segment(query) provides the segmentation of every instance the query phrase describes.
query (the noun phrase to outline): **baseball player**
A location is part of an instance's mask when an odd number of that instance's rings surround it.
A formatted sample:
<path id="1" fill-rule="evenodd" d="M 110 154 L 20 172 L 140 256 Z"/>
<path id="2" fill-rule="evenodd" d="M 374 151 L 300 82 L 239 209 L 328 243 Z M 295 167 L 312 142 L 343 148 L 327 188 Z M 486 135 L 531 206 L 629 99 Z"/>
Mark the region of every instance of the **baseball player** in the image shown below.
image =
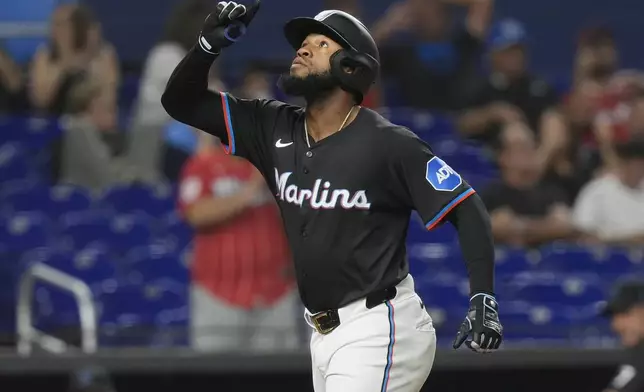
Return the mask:
<path id="1" fill-rule="evenodd" d="M 306 320 L 314 328 L 310 342 L 314 391 L 319 392 L 419 391 L 432 368 L 436 347 L 436 337 L 432 321 L 415 291 L 406 256 L 405 237 L 412 209 L 418 211 L 429 231 L 447 220 L 456 227 L 469 274 L 471 293 L 469 310 L 452 346 L 457 349 L 464 343 L 477 353 L 498 349 L 503 337 L 494 293 L 494 251 L 488 214 L 475 191 L 410 130 L 392 124 L 375 112 L 360 106 L 363 97 L 376 78 L 379 66 L 378 50 L 367 28 L 353 16 L 337 10 L 323 11 L 313 18 L 296 18 L 285 24 L 285 37 L 297 52 L 292 65 L 279 84 L 287 94 L 304 97 L 307 106 L 303 108 L 272 100 L 243 100 L 223 92 L 215 93 L 207 89 L 207 73 L 214 60 L 244 34 L 259 8 L 259 2 L 248 7 L 232 2 L 221 2 L 205 22 L 197 43 L 175 69 L 161 100 L 168 113 L 177 120 L 217 136 L 228 144 L 228 152 L 248 159 L 262 173 L 278 201 L 295 264 L 295 273 Z"/>

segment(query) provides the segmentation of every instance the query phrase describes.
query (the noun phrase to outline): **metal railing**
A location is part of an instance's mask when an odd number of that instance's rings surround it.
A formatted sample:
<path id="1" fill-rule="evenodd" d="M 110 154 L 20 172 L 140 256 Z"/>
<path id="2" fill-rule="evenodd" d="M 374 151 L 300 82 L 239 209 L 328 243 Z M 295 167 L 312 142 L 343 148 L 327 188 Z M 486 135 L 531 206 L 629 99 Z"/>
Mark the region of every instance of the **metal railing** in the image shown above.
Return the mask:
<path id="1" fill-rule="evenodd" d="M 71 348 L 69 344 L 58 338 L 47 334 L 35 328 L 33 324 L 33 312 L 32 308 L 35 282 L 39 280 L 46 282 L 62 290 L 69 292 L 74 296 L 79 312 L 81 335 L 81 350 L 85 353 L 95 353 L 97 349 L 97 318 L 96 311 L 91 290 L 87 284 L 75 277 L 41 263 L 36 263 L 29 268 L 20 280 L 19 295 L 17 305 L 17 331 L 18 337 L 17 350 L 19 355 L 31 355 L 34 342 L 47 351 L 58 354 L 64 353 Z"/>

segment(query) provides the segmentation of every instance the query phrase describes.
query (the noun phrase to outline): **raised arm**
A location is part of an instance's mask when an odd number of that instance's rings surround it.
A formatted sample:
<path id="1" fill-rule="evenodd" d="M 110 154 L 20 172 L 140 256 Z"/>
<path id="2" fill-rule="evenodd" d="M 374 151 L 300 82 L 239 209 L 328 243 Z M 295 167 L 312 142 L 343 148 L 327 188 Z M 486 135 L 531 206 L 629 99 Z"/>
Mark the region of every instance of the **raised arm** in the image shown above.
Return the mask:
<path id="1" fill-rule="evenodd" d="M 217 55 L 208 54 L 197 46 L 191 49 L 175 69 L 170 78 L 161 99 L 161 103 L 169 115 L 178 121 L 207 132 L 221 139 L 224 144 L 228 144 L 223 108 L 220 94 L 208 90 L 208 76 L 209 70 Z"/>
<path id="2" fill-rule="evenodd" d="M 177 66 L 169 80 L 161 99 L 162 104 L 168 114 L 178 121 L 207 132 L 221 139 L 224 144 L 231 145 L 230 127 L 227 123 L 229 111 L 227 96 L 223 93 L 208 91 L 208 74 L 212 64 L 224 48 L 230 46 L 242 36 L 259 8 L 259 0 L 254 5 L 247 8 L 243 5 L 232 2 L 220 2 L 215 11 L 209 15 L 205 22 L 197 43 Z"/>

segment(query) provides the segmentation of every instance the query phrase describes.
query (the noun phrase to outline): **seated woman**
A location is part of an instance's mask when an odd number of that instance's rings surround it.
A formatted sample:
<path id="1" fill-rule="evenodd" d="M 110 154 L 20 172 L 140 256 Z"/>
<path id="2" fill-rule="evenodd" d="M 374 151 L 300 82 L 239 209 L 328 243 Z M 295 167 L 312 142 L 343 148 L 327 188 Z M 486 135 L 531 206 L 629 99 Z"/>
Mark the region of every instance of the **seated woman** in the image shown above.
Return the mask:
<path id="1" fill-rule="evenodd" d="M 0 47 L 0 115 L 5 114 L 13 114 L 23 112 L 26 108 L 26 103 L 24 97 L 24 79 L 22 71 L 17 63 L 11 57 L 11 56 Z"/>
<path id="2" fill-rule="evenodd" d="M 51 23 L 50 42 L 46 45 L 40 47 L 35 55 L 30 72 L 29 98 L 32 106 L 38 113 L 46 115 L 59 115 L 65 113 L 65 103 L 71 90 L 82 80 L 92 79 L 100 83 L 103 89 L 112 99 L 116 100 L 120 76 L 118 59 L 113 47 L 102 39 L 101 28 L 91 11 L 82 5 L 64 4 L 57 8 L 53 14 Z"/>

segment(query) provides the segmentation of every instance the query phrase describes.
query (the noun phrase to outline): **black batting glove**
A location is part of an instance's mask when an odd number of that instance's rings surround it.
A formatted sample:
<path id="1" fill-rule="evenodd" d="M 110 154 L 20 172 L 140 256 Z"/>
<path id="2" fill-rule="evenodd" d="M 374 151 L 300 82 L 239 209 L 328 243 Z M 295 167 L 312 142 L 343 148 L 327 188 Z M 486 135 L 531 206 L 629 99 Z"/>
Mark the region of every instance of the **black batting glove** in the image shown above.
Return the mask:
<path id="1" fill-rule="evenodd" d="M 259 9 L 260 5 L 260 0 L 256 0 L 254 4 L 248 7 L 242 4 L 230 1 L 223 1 L 218 3 L 215 11 L 210 14 L 206 19 L 200 34 L 198 42 L 201 49 L 205 52 L 211 54 L 219 54 L 221 49 L 230 46 L 242 37 L 246 32 L 248 26 Z"/>
<path id="2" fill-rule="evenodd" d="M 457 350 L 464 342 L 473 351 L 481 353 L 486 353 L 498 349 L 502 341 L 502 336 L 503 328 L 499 321 L 498 310 L 498 304 L 494 296 L 484 293 L 479 293 L 472 296 L 468 313 L 459 330 L 453 343 L 453 348 Z"/>

